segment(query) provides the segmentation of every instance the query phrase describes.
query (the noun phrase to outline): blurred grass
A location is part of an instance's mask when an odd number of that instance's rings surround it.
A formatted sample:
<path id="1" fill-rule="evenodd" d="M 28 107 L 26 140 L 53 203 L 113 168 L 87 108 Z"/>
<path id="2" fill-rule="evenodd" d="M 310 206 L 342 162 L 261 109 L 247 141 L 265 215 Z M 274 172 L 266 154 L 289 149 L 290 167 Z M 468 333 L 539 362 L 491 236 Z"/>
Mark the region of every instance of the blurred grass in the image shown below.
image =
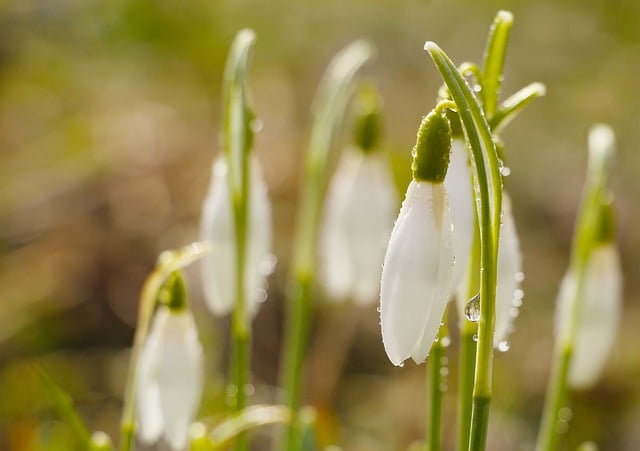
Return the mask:
<path id="1" fill-rule="evenodd" d="M 270 298 L 255 321 L 254 363 L 257 401 L 273 401 L 282 317 L 281 299 L 295 212 L 301 153 L 306 141 L 311 95 L 330 56 L 350 40 L 364 36 L 379 48 L 378 60 L 366 70 L 384 96 L 385 144 L 390 151 L 400 191 L 409 178 L 408 160 L 421 116 L 431 108 L 440 82 L 422 47 L 425 40 L 434 40 L 457 62 L 481 59 L 487 29 L 499 7 L 510 9 L 515 17 L 504 88 L 505 95 L 534 80 L 545 82 L 549 93 L 520 116 L 503 135 L 511 174 L 505 185 L 511 194 L 525 258 L 525 300 L 509 352 L 498 356 L 491 450 L 530 450 L 542 402 L 552 341 L 551 324 L 556 290 L 566 267 L 572 230 L 586 163 L 586 130 L 595 121 L 609 122 L 617 132 L 620 151 L 613 180 L 625 277 L 625 314 L 619 343 L 602 382 L 593 392 L 578 394 L 567 438 L 571 450 L 586 438 L 599 442 L 604 450 L 632 451 L 639 447 L 640 363 L 637 352 L 639 240 L 636 231 L 639 188 L 640 94 L 636 76 L 640 71 L 640 3 L 632 0 L 500 1 L 327 1 L 317 5 L 281 0 L 268 1 L 70 0 L 0 2 L 0 388 L 0 450 L 69 449 L 70 431 L 58 421 L 29 370 L 32 362 L 41 360 L 64 389 L 71 392 L 92 429 L 116 430 L 125 358 L 121 353 L 131 343 L 137 296 L 158 252 L 196 240 L 200 208 L 218 142 L 219 94 L 224 60 L 233 35 L 242 27 L 252 27 L 258 36 L 250 77 L 256 112 L 265 125 L 255 141 L 274 204 L 278 269 L 271 279 Z M 345 371 L 335 391 L 335 409 L 323 408 L 319 415 L 325 439 L 336 438 L 349 450 L 402 449 L 422 434 L 423 367 L 395 369 L 386 361 L 380 341 L 377 312 L 363 310 Z M 225 323 L 205 314 L 199 316 L 211 375 L 202 414 L 214 417 L 222 412 Z M 341 342 L 319 339 L 320 366 Z M 194 268 L 191 289 L 197 309 L 204 311 Z M 453 419 L 455 382 L 451 379 L 446 416 Z M 449 448 L 455 426 L 445 423 Z"/>

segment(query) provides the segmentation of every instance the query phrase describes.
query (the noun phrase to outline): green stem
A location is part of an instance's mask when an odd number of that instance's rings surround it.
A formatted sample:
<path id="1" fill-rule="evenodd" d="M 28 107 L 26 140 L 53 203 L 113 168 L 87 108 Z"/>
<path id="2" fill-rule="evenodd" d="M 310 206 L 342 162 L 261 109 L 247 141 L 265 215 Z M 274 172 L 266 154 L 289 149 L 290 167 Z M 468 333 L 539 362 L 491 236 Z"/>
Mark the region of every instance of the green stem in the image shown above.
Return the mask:
<path id="1" fill-rule="evenodd" d="M 463 326 L 461 331 L 460 348 L 459 380 L 458 397 L 458 413 L 459 417 L 458 424 L 458 451 L 467 451 L 470 436 L 473 391 L 473 387 L 475 376 L 475 368 L 476 350 L 477 344 L 473 336 L 477 334 L 477 327 L 474 323 L 464 320 Z"/>
<path id="2" fill-rule="evenodd" d="M 287 296 L 287 313 L 281 363 L 281 380 L 283 391 L 283 402 L 291 411 L 291 423 L 285 428 L 284 439 L 280 443 L 280 448 L 292 451 L 297 449 L 297 437 L 298 411 L 300 407 L 303 360 L 308 337 L 311 312 L 311 294 L 315 273 L 315 252 L 319 222 L 327 175 L 327 164 L 334 133 L 344 116 L 347 105 L 352 93 L 356 73 L 361 66 L 372 57 L 373 49 L 366 41 L 356 41 L 335 56 L 328 68 L 324 76 L 315 99 L 314 117 L 308 150 L 306 156 L 304 181 L 295 239 L 291 275 L 291 282 Z"/>
<path id="3" fill-rule="evenodd" d="M 540 429 L 535 450 L 538 451 L 555 451 L 557 447 L 558 434 L 557 429 L 559 419 L 559 411 L 567 403 L 567 377 L 571 353 L 570 348 L 565 348 L 556 353 L 552 369 L 552 373 L 546 397 Z"/>
<path id="4" fill-rule="evenodd" d="M 471 299 L 479 292 L 480 258 L 480 239 L 477 212 L 474 216 L 474 235 L 469 259 L 465 276 L 467 280 L 465 298 L 457 300 L 463 308 L 459 309 L 461 335 L 460 344 L 459 392 L 458 451 L 467 451 L 469 446 L 471 423 L 473 391 L 475 376 L 475 362 L 477 351 L 477 344 L 475 338 L 477 338 L 478 328 L 476 324 L 466 319 L 465 310 L 466 302 Z"/>
<path id="5" fill-rule="evenodd" d="M 446 379 L 445 373 L 446 367 L 443 363 L 445 356 L 445 352 L 446 346 L 445 341 L 449 340 L 448 333 L 448 329 L 445 322 L 441 327 L 439 333 L 439 338 L 433 345 L 430 352 L 429 370 L 428 375 L 429 398 L 427 402 L 428 408 L 428 412 L 426 426 L 426 439 L 428 451 L 440 451 L 441 447 L 441 421 L 443 394 L 445 389 Z"/>
<path id="6" fill-rule="evenodd" d="M 484 451 L 486 444 L 486 433 L 492 388 L 493 342 L 495 315 L 496 280 L 497 270 L 497 250 L 500 230 L 502 195 L 502 183 L 497 152 L 489 126 L 477 100 L 455 66 L 442 50 L 435 43 L 428 42 L 424 47 L 430 54 L 448 87 L 453 101 L 458 105 L 458 110 L 471 151 L 473 164 L 480 237 L 480 257 L 482 270 L 480 276 L 480 315 L 476 361 L 476 377 L 474 383 L 470 451 Z"/>

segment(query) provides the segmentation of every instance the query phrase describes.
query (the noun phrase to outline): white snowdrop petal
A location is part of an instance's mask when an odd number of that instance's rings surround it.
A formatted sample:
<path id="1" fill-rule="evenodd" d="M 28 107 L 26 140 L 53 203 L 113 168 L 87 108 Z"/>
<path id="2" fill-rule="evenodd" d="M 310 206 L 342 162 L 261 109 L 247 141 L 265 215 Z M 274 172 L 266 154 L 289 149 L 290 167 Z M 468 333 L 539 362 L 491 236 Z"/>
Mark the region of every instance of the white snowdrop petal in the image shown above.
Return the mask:
<path id="1" fill-rule="evenodd" d="M 198 339 L 196 327 L 191 313 L 187 311 L 176 313 L 170 313 L 162 333 L 162 356 L 158 363 L 158 383 L 160 394 L 160 401 L 165 424 L 164 439 L 175 450 L 185 449 L 187 443 L 189 426 L 193 420 L 199 406 L 203 383 L 203 354 L 201 345 Z"/>
<path id="2" fill-rule="evenodd" d="M 227 164 L 221 156 L 215 163 L 210 188 L 204 203 L 201 224 L 201 239 L 214 242 L 214 251 L 202 258 L 202 273 L 205 298 L 210 308 L 215 314 L 222 315 L 230 313 L 233 309 L 236 301 L 236 290 L 234 285 L 236 278 L 236 239 L 231 200 L 228 183 Z M 258 302 L 263 299 L 270 267 L 272 235 L 271 210 L 265 182 L 259 165 L 255 157 L 250 156 L 250 189 L 247 217 L 247 263 L 245 267 L 245 286 L 248 302 L 248 313 L 255 314 Z"/>
<path id="3" fill-rule="evenodd" d="M 437 280 L 433 294 L 433 298 L 430 301 L 432 306 L 424 328 L 423 335 L 412 354 L 413 360 L 417 363 L 422 363 L 427 357 L 440 328 L 446 306 L 449 300 L 451 292 L 452 284 L 454 261 L 453 262 L 454 238 L 451 223 L 448 203 L 446 193 L 446 187 L 439 185 L 434 185 L 434 197 L 439 196 L 442 198 L 439 202 L 443 207 L 441 210 L 441 218 L 439 222 L 442 226 L 440 232 L 438 255 L 439 258 Z"/>
<path id="4" fill-rule="evenodd" d="M 622 280 L 618 252 L 613 244 L 600 245 L 592 251 L 587 268 L 582 303 L 578 313 L 578 322 L 568 378 L 570 385 L 575 388 L 586 388 L 593 385 L 597 380 L 602 372 L 615 341 L 620 320 L 622 296 Z"/>
<path id="5" fill-rule="evenodd" d="M 268 195 L 268 189 L 259 164 L 255 157 L 250 157 L 251 167 L 251 189 L 248 216 L 248 240 L 246 277 L 245 281 L 250 303 L 248 311 L 254 315 L 257 311 L 260 301 L 264 300 L 267 283 L 266 278 L 273 271 L 272 257 L 272 224 L 271 207 Z"/>
<path id="6" fill-rule="evenodd" d="M 208 305 L 214 314 L 223 315 L 232 312 L 235 301 L 235 290 L 233 284 L 236 277 L 235 232 L 233 222 L 232 208 L 229 191 L 227 165 L 223 157 L 219 157 L 214 164 L 210 186 L 203 205 L 201 224 L 201 240 L 210 241 L 215 245 L 214 252 L 209 253 L 202 258 L 202 275 L 204 294 Z"/>
<path id="7" fill-rule="evenodd" d="M 166 320 L 166 315 L 159 315 L 154 321 L 154 327 L 147 338 L 140 352 L 137 371 L 137 389 L 136 404 L 138 428 L 138 434 L 142 442 L 146 444 L 150 444 L 156 442 L 160 437 L 164 429 L 164 423 L 160 399 L 160 393 L 157 378 L 157 361 L 161 354 L 161 347 L 158 326 Z"/>
<path id="8" fill-rule="evenodd" d="M 426 182 L 411 181 L 397 221 L 393 229 L 385 258 L 381 282 L 380 311 L 383 343 L 388 356 L 394 365 L 399 365 L 413 354 L 417 342 L 423 338 L 426 320 L 432 307 L 432 299 L 438 283 L 438 271 L 440 256 L 440 229 L 433 212 L 433 184 Z"/>
<path id="9" fill-rule="evenodd" d="M 471 181 L 471 171 L 468 161 L 468 156 L 465 147 L 465 141 L 461 139 L 454 139 L 452 143 L 449 166 L 444 183 L 448 195 L 451 212 L 451 221 L 453 225 L 453 240 L 455 263 L 453 271 L 453 288 L 459 287 L 463 280 L 473 240 L 474 230 L 474 197 Z M 463 311 L 464 306 L 459 310 Z"/>
<path id="10" fill-rule="evenodd" d="M 498 346 L 500 342 L 505 340 L 513 327 L 514 316 L 510 313 L 514 307 L 513 302 L 516 290 L 520 289 L 520 281 L 517 276 L 522 270 L 522 258 L 519 241 L 511 208 L 511 202 L 509 196 L 504 192 L 502 206 L 503 214 L 497 261 L 496 313 L 494 341 L 494 346 Z"/>
<path id="11" fill-rule="evenodd" d="M 358 304 L 370 304 L 378 298 L 382 262 L 393 223 L 396 205 L 395 193 L 388 168 L 385 161 L 376 154 L 364 154 L 358 149 L 346 149 L 343 153 L 340 163 L 331 183 L 326 200 L 321 231 L 320 250 L 321 259 L 320 279 L 331 299 L 340 300 L 350 297 Z"/>

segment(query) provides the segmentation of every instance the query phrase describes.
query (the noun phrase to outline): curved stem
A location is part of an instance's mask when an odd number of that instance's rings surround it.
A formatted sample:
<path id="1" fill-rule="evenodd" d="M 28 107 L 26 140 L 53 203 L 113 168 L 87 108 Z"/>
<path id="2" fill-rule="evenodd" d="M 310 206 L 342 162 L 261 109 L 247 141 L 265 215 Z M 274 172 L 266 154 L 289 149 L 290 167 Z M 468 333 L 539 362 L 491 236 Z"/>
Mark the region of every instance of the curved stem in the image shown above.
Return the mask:
<path id="1" fill-rule="evenodd" d="M 502 196 L 502 184 L 497 153 L 488 123 L 473 93 L 452 62 L 436 44 L 428 42 L 425 46 L 448 87 L 453 100 L 457 105 L 467 140 L 470 146 L 474 172 L 474 186 L 476 186 L 476 204 L 479 222 L 481 271 L 480 278 L 480 315 L 476 364 L 476 375 L 474 384 L 470 446 L 469 451 L 481 451 L 485 449 L 489 409 L 492 391 L 493 339 L 494 331 L 497 264 L 497 249 L 500 230 L 500 223 Z"/>
<path id="2" fill-rule="evenodd" d="M 428 411 L 426 426 L 426 437 L 427 449 L 430 451 L 440 451 L 441 447 L 441 423 L 443 395 L 445 391 L 446 379 L 445 351 L 449 340 L 448 332 L 448 328 L 446 324 L 446 312 L 444 318 L 444 322 L 440 329 L 438 340 L 433 344 L 430 354 L 428 377 L 429 396 L 427 401 Z"/>

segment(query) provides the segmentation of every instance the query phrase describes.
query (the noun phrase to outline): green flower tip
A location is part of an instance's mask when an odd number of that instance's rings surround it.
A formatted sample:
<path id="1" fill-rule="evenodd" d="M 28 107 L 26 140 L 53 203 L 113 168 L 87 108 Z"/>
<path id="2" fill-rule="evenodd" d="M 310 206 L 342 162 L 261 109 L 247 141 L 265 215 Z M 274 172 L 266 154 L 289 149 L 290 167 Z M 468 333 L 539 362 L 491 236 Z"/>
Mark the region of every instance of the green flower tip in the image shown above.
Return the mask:
<path id="1" fill-rule="evenodd" d="M 452 135 L 452 131 L 450 122 L 443 110 L 444 108 L 437 107 L 423 119 L 417 135 L 417 141 L 412 153 L 413 157 L 412 170 L 414 180 L 429 181 L 433 183 L 443 183 L 449 164 Z"/>
<path id="2" fill-rule="evenodd" d="M 613 242 L 615 238 L 615 215 L 612 202 L 608 200 L 601 204 L 598 217 L 597 230 L 595 235 L 595 239 L 597 243 L 605 244 Z"/>
<path id="3" fill-rule="evenodd" d="M 356 115 L 354 127 L 354 139 L 355 143 L 363 152 L 368 153 L 377 148 L 380 137 L 381 122 L 380 118 L 381 102 L 380 98 L 374 87 L 371 84 L 367 83 L 361 86 L 358 93 L 356 104 Z"/>
<path id="4" fill-rule="evenodd" d="M 178 312 L 186 308 L 187 304 L 186 286 L 183 278 L 180 273 L 180 272 L 176 271 L 171 273 L 158 293 L 158 299 L 159 303 L 168 307 L 171 311 Z"/>

